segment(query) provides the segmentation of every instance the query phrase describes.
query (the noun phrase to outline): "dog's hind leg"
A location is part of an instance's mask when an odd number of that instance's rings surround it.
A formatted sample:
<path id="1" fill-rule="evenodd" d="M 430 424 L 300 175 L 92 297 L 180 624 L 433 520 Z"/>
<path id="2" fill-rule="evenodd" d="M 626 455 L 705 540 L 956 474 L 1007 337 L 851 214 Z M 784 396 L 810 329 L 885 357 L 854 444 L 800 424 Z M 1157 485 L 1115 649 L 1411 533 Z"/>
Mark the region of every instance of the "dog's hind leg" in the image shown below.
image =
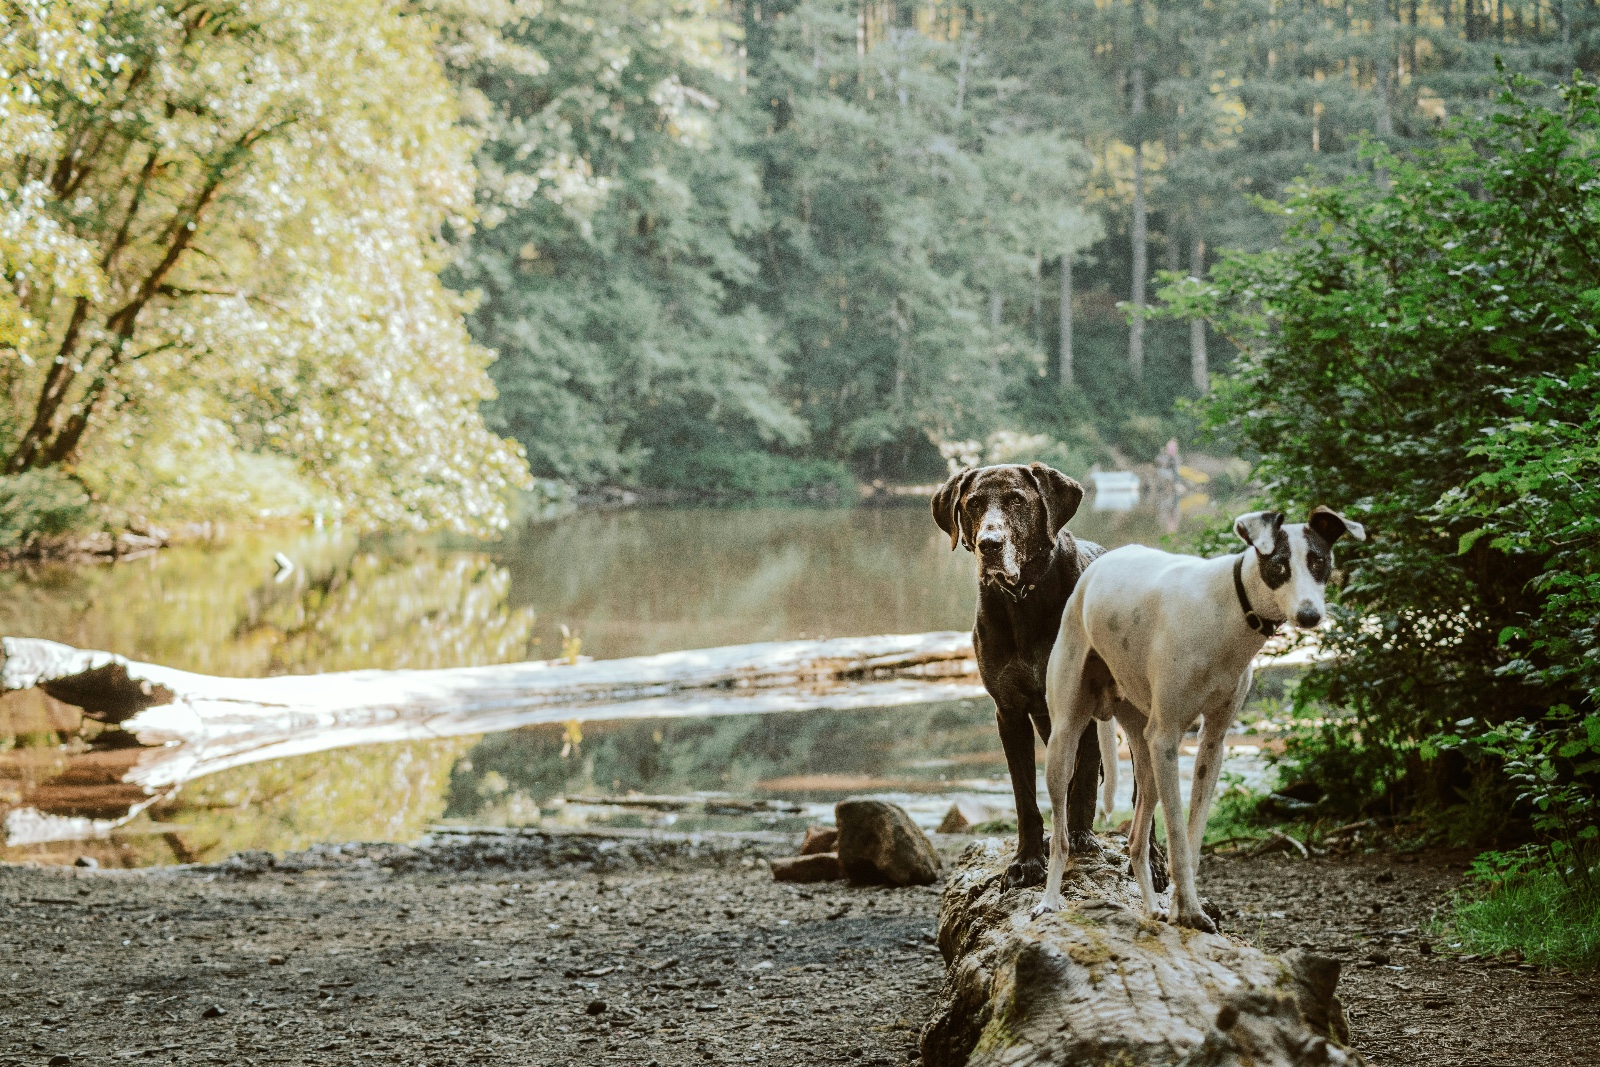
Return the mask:
<path id="1" fill-rule="evenodd" d="M 1061 910 L 1066 904 L 1061 892 L 1068 855 L 1067 800 L 1080 741 L 1086 732 L 1090 716 L 1072 711 L 1054 728 L 1047 748 L 1045 774 L 1051 802 L 1053 819 L 1049 862 L 1045 891 L 1039 903 L 1031 912 L 1035 916 Z"/>
<path id="2" fill-rule="evenodd" d="M 1088 641 L 1080 626 L 1073 626 L 1070 605 L 1048 665 L 1046 691 L 1052 727 L 1046 754 L 1045 776 L 1052 807 L 1052 837 L 1045 892 L 1033 912 L 1033 916 L 1061 910 L 1065 905 L 1061 890 L 1069 852 L 1067 810 L 1070 790 L 1080 743 L 1093 716 L 1095 689 L 1084 675 Z"/>
<path id="3" fill-rule="evenodd" d="M 1097 721 L 1096 728 L 1103 776 L 1100 805 L 1100 818 L 1109 825 L 1114 813 L 1115 799 L 1118 783 L 1118 763 L 1116 729 L 1115 720 Z"/>
<path id="4" fill-rule="evenodd" d="M 1122 725 L 1128 741 L 1135 780 L 1135 801 L 1129 841 L 1129 860 L 1147 916 L 1154 918 L 1165 918 L 1165 912 L 1160 906 L 1153 883 L 1152 860 L 1153 817 L 1157 794 L 1150 752 L 1143 733 L 1144 722 L 1124 721 Z"/>

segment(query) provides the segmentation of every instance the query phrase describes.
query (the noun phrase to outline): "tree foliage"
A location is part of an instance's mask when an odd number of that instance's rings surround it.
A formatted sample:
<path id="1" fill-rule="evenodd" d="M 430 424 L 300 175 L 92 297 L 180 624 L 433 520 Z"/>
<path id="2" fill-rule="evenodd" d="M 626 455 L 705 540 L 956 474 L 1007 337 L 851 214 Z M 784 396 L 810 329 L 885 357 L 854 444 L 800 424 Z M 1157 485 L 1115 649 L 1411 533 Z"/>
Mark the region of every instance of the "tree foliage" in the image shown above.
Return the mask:
<path id="1" fill-rule="evenodd" d="M 1560 87 L 1553 107 L 1536 102 L 1542 88 L 1524 78 L 1507 78 L 1490 118 L 1462 120 L 1435 146 L 1404 157 L 1374 145 L 1366 157 L 1371 169 L 1333 185 L 1301 184 L 1279 208 L 1288 225 L 1282 249 L 1227 256 L 1206 281 L 1177 281 L 1166 291 L 1176 313 L 1208 315 L 1242 350 L 1233 376 L 1206 409 L 1210 424 L 1257 453 L 1272 502 L 1297 514 L 1321 502 L 1353 510 L 1376 535 L 1368 546 L 1341 553 L 1347 576 L 1326 646 L 1339 655 L 1310 674 L 1297 693 L 1300 705 L 1350 709 L 1354 721 L 1329 724 L 1304 770 L 1338 785 L 1329 792 L 1354 806 L 1378 794 L 1389 805 L 1456 802 L 1470 780 L 1460 744 L 1441 758 L 1433 735 L 1458 736 L 1467 728 L 1526 740 L 1525 763 L 1550 756 L 1552 772 L 1591 797 L 1597 771 L 1590 747 L 1544 746 L 1541 736 L 1570 729 L 1576 709 L 1592 709 L 1596 690 L 1594 631 L 1600 613 L 1593 528 L 1595 381 L 1600 339 L 1593 317 L 1600 281 L 1600 153 L 1595 148 L 1600 108 L 1594 85 L 1580 78 Z M 1508 753 L 1484 742 L 1479 753 L 1504 758 Z"/>
<path id="2" fill-rule="evenodd" d="M 364 522 L 488 529 L 504 522 L 506 490 L 526 477 L 518 450 L 485 431 L 477 406 L 492 395 L 485 370 L 491 355 L 470 342 L 461 319 L 465 303 L 437 280 L 451 253 L 440 232 L 449 220 L 464 226 L 472 210 L 471 136 L 457 121 L 457 100 L 436 59 L 434 23 L 375 0 L 234 0 L 161 4 L 148 0 L 36 0 L 4 4 L 0 60 L 10 74 L 0 126 L 6 291 L 0 295 L 0 342 L 8 345 L 0 426 L 7 473 L 65 467 L 111 509 L 182 515 L 320 510 Z"/>

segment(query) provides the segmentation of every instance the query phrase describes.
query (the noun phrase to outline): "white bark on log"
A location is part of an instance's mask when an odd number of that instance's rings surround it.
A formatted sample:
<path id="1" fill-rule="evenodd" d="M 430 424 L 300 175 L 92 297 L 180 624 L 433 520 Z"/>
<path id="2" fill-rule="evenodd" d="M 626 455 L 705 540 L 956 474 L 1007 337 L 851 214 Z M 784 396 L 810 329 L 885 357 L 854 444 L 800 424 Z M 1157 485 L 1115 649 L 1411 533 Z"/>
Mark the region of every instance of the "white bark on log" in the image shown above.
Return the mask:
<path id="1" fill-rule="evenodd" d="M 1071 1064 L 1082 1067 L 1354 1067 L 1366 1061 L 1344 1045 L 1350 1040 L 1343 1010 L 1334 993 L 1340 969 L 1337 961 L 1298 951 L 1275 958 L 1225 935 L 1202 933 L 1144 919 L 1126 864 L 1071 871 L 1063 890 L 1072 905 L 1064 912 L 1029 920 L 1038 890 L 1001 891 L 1010 849 L 989 838 L 969 846 L 945 885 L 939 920 L 939 945 L 949 967 L 936 1010 L 921 1034 L 926 1067 L 1016 1067 Z"/>
<path id="2" fill-rule="evenodd" d="M 226 678 L 196 674 L 36 639 L 4 637 L 0 690 L 39 688 L 101 720 L 116 723 L 150 749 L 122 780 L 154 791 L 234 766 L 347 746 L 491 732 L 548 722 L 882 707 L 982 697 L 968 633 L 935 633 L 753 644 L 575 664 L 542 661 L 444 670 L 363 671 L 263 678 Z"/>

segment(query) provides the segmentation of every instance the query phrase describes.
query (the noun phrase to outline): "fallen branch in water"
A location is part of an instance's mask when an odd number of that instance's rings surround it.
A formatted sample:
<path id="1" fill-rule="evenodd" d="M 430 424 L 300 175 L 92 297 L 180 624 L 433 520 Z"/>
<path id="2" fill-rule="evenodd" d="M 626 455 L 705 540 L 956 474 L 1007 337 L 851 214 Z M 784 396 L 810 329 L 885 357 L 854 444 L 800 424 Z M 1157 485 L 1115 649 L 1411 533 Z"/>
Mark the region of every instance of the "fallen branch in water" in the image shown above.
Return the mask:
<path id="1" fill-rule="evenodd" d="M 0 691 L 37 688 L 99 721 L 120 726 L 85 752 L 69 754 L 66 769 L 5 815 L 10 844 L 99 834 L 184 782 L 239 765 L 350 746 L 493 732 L 542 723 L 886 707 L 982 697 L 968 633 L 935 633 L 752 644 L 592 662 L 541 661 L 445 670 L 362 671 L 263 678 L 227 678 L 197 674 L 42 640 L 10 637 L 1 639 Z M 138 745 L 107 743 L 131 737 Z"/>

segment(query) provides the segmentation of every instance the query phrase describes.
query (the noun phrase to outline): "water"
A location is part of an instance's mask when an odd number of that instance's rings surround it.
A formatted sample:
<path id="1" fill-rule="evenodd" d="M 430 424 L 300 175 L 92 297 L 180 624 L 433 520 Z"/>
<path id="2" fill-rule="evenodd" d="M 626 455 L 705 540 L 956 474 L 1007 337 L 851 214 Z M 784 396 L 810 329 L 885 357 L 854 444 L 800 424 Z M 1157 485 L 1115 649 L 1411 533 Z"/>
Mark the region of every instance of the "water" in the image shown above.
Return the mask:
<path id="1" fill-rule="evenodd" d="M 214 545 L 190 545 L 119 565 L 53 566 L 0 572 L 0 633 L 48 638 L 205 673 L 247 676 L 354 669 L 472 665 L 580 653 L 605 658 L 755 641 L 969 628 L 976 603 L 973 557 L 950 548 L 920 500 L 915 506 L 843 509 L 658 509 L 580 513 L 527 526 L 491 545 L 418 538 L 362 539 L 336 532 L 248 534 Z M 931 826 L 956 798 L 998 814 L 1009 806 L 1009 789 L 987 699 L 880 711 L 811 713 L 537 727 L 497 735 L 346 749 L 243 767 L 190 783 L 103 839 L 4 848 L 3 859 L 63 860 L 86 854 L 115 866 L 214 859 L 240 848 L 289 849 L 316 841 L 414 839 L 434 823 L 797 827 L 826 815 L 833 800 L 861 791 L 895 797 Z M 28 806 L 100 819 L 127 807 L 114 781 L 85 781 L 79 720 L 73 709 L 27 692 L 0 699 L 0 815 Z M 1082 510 L 1072 530 L 1104 544 L 1157 543 L 1173 526 L 1192 531 L 1212 513 L 1207 501 L 1193 497 L 1180 509 Z M 707 814 L 699 804 L 618 808 L 566 799 L 632 792 L 680 797 L 707 793 L 786 802 L 783 810 Z M 279 552 L 296 565 L 285 575 L 272 560 Z"/>

